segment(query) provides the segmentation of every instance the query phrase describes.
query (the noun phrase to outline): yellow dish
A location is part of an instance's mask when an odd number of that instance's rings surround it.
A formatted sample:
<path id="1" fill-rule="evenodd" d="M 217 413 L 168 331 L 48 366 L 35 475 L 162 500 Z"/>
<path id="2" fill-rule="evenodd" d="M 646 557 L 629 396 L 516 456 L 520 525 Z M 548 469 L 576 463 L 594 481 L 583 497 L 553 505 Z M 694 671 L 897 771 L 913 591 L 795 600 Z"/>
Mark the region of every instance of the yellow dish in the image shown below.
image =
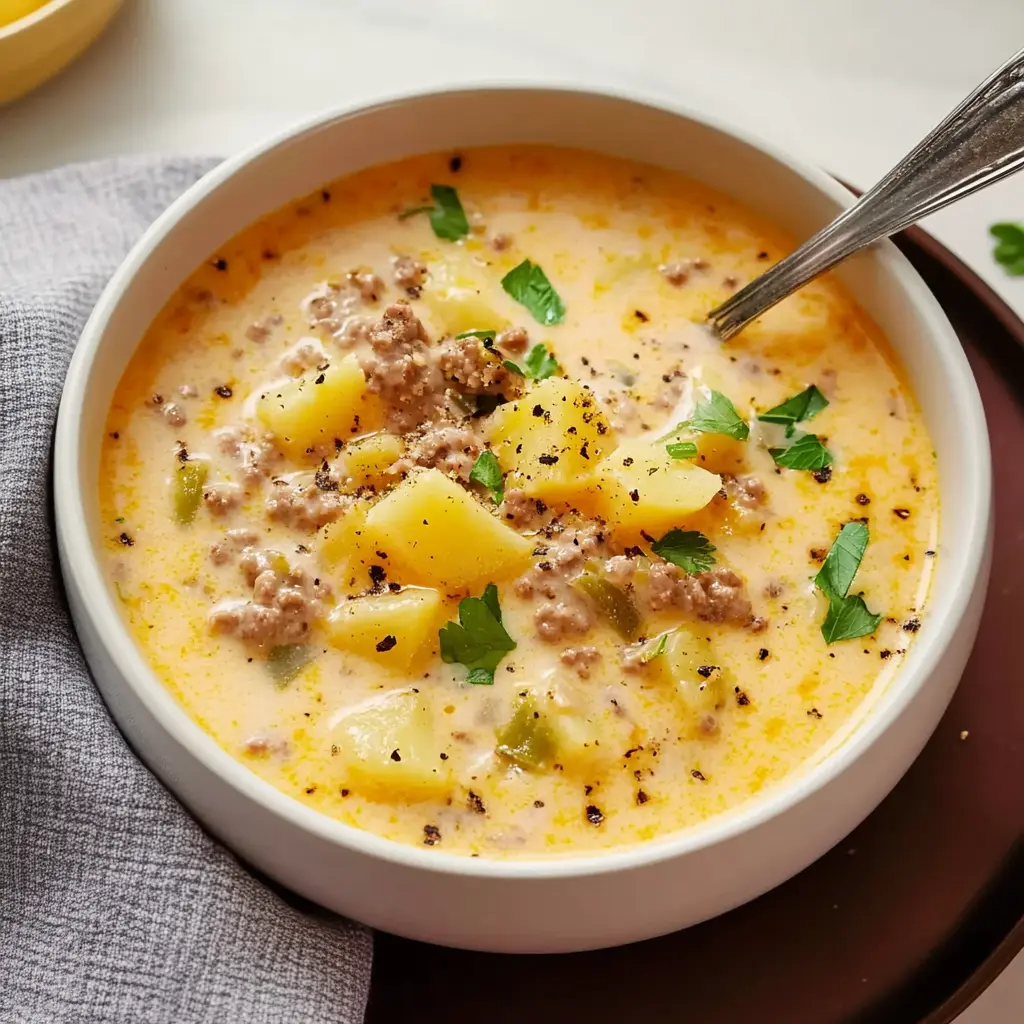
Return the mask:
<path id="1" fill-rule="evenodd" d="M 13 101 L 48 81 L 84 51 L 99 35 L 119 8 L 124 0 L 52 0 L 42 3 L 37 0 L 0 0 L 0 105 Z"/>

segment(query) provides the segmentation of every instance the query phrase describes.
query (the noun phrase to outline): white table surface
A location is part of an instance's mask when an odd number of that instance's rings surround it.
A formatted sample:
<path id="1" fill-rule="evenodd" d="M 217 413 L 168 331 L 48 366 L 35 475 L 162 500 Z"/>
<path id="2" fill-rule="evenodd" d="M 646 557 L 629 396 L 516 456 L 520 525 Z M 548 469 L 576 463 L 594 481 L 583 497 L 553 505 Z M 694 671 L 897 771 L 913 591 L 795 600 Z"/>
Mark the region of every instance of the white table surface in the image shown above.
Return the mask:
<path id="1" fill-rule="evenodd" d="M 0 177 L 120 152 L 230 154 L 298 118 L 335 104 L 429 84 L 527 79 L 599 85 L 611 83 L 708 111 L 803 155 L 860 186 L 871 184 L 982 78 L 1024 44 L 1024 3 L 1017 0 L 579 0 L 187 0 L 132 0 L 94 49 L 53 83 L 0 113 Z M 978 272 L 1024 316 L 1024 278 L 1009 279 L 991 259 L 988 224 L 1005 219 L 1024 221 L 1024 173 L 932 218 L 924 225 Z M 1011 1024 L 1024 1019 L 1024 955 L 963 1015 L 959 1024 Z"/>

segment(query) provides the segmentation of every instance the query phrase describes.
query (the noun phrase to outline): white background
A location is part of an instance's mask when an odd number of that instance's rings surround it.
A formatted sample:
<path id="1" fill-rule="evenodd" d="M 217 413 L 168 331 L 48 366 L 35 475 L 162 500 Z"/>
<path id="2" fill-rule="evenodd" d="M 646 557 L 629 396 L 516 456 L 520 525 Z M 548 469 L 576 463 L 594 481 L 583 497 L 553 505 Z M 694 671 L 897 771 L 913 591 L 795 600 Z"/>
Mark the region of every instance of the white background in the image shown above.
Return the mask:
<path id="1" fill-rule="evenodd" d="M 132 0 L 94 49 L 58 79 L 0 114 L 0 177 L 119 152 L 230 154 L 301 117 L 336 104 L 430 84 L 530 78 L 599 85 L 611 83 L 708 111 L 785 146 L 863 187 L 883 173 L 981 79 L 1024 44 L 1023 0 L 532 0 Z M 988 224 L 1005 219 L 1024 221 L 1024 173 L 932 218 L 925 226 L 976 269 L 1024 316 L 1024 278 L 1010 279 L 991 261 Z M 1024 1018 L 1024 956 L 961 1018 L 960 1024 L 1012 1024 Z"/>

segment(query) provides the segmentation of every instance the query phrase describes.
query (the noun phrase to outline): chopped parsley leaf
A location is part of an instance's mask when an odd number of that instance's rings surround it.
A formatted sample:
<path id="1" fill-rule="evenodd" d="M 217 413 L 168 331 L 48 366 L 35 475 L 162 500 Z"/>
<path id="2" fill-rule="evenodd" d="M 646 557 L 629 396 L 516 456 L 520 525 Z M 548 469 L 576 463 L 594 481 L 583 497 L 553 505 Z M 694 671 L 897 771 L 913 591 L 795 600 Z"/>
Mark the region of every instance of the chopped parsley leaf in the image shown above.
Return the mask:
<path id="1" fill-rule="evenodd" d="M 866 524 L 859 522 L 851 522 L 844 525 L 826 556 L 821 568 L 815 578 L 815 584 L 827 597 L 835 596 L 841 598 L 846 596 L 862 561 L 869 539 L 869 530 Z"/>
<path id="2" fill-rule="evenodd" d="M 500 504 L 503 499 L 503 478 L 500 466 L 493 452 L 484 449 L 477 458 L 470 472 L 470 480 L 480 484 L 490 491 L 496 504 Z"/>
<path id="3" fill-rule="evenodd" d="M 527 354 L 521 367 L 511 360 L 504 360 L 503 365 L 508 369 L 525 377 L 535 380 L 543 380 L 552 376 L 558 371 L 559 367 L 557 360 L 541 342 L 533 346 Z"/>
<path id="4" fill-rule="evenodd" d="M 469 234 L 469 224 L 456 190 L 451 186 L 432 184 L 431 195 L 437 205 L 422 205 L 405 210 L 399 214 L 399 219 L 403 220 L 419 213 L 428 213 L 432 229 L 437 237 L 446 240 L 456 241 Z"/>
<path id="5" fill-rule="evenodd" d="M 997 240 L 993 252 L 993 257 L 1011 276 L 1024 276 L 1024 225 L 1011 223 L 1000 223 L 990 226 L 990 234 Z"/>
<path id="6" fill-rule="evenodd" d="M 883 617 L 870 612 L 861 595 L 852 595 L 848 593 L 862 560 L 869 538 L 869 532 L 866 524 L 855 522 L 844 525 L 815 578 L 815 583 L 829 601 L 829 607 L 821 628 L 824 639 L 829 644 L 874 633 Z"/>
<path id="7" fill-rule="evenodd" d="M 549 326 L 560 323 L 564 319 L 565 309 L 561 299 L 540 266 L 535 264 L 530 259 L 526 259 L 502 277 L 501 284 L 506 293 L 526 308 L 541 325 Z"/>
<path id="8" fill-rule="evenodd" d="M 871 613 L 861 595 L 850 595 L 840 600 L 830 598 L 828 611 L 821 628 L 824 639 L 830 645 L 836 642 L 873 634 L 882 620 L 882 616 Z"/>
<path id="9" fill-rule="evenodd" d="M 675 459 L 689 459 L 696 458 L 698 454 L 697 445 L 693 442 L 674 442 L 666 445 L 666 449 L 669 455 Z"/>
<path id="10" fill-rule="evenodd" d="M 437 205 L 431 209 L 429 216 L 431 225 L 436 236 L 442 239 L 456 241 L 469 234 L 469 224 L 455 188 L 449 186 L 433 184 L 431 188 L 431 194 Z"/>
<path id="11" fill-rule="evenodd" d="M 816 471 L 831 465 L 833 461 L 832 455 L 815 434 L 806 434 L 797 439 L 793 444 L 786 448 L 770 448 L 769 452 L 777 465 L 796 470 Z"/>
<path id="12" fill-rule="evenodd" d="M 651 544 L 651 548 L 655 554 L 683 569 L 688 575 L 710 570 L 716 564 L 714 553 L 716 549 L 710 542 L 708 538 L 698 531 L 684 531 L 677 528 L 668 532 L 665 536 Z"/>
<path id="13" fill-rule="evenodd" d="M 828 401 L 815 385 L 811 384 L 808 388 L 771 409 L 758 414 L 758 418 L 762 421 L 786 426 L 786 437 L 793 436 L 796 424 L 814 417 L 829 405 Z"/>
<path id="14" fill-rule="evenodd" d="M 720 392 L 712 390 L 709 398 L 701 398 L 697 403 L 692 417 L 688 424 L 693 431 L 726 435 L 742 441 L 749 437 L 749 426 L 739 415 L 731 401 Z"/>
<path id="15" fill-rule="evenodd" d="M 493 583 L 489 583 L 480 598 L 468 597 L 459 602 L 459 622 L 449 622 L 439 630 L 440 652 L 444 663 L 462 663 L 468 670 L 466 683 L 489 685 L 494 683 L 494 672 L 503 657 L 517 646 L 503 627 L 497 589 Z"/>

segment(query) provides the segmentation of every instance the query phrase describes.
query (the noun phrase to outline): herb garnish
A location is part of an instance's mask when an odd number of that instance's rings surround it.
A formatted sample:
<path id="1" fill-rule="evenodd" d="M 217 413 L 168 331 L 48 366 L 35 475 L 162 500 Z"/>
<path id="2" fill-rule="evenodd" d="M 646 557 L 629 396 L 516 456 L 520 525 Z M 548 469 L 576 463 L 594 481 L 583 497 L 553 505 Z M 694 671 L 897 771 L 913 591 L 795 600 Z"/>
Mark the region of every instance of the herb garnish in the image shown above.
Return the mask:
<path id="1" fill-rule="evenodd" d="M 480 598 L 468 597 L 459 602 L 459 622 L 449 622 L 439 630 L 440 652 L 444 663 L 461 663 L 469 670 L 466 679 L 467 683 L 490 685 L 494 683 L 494 672 L 502 658 L 517 646 L 503 627 L 496 585 L 490 582 Z"/>
<path id="2" fill-rule="evenodd" d="M 874 633 L 881 621 L 882 616 L 871 613 L 861 595 L 849 595 L 841 600 L 830 599 L 828 611 L 822 627 L 822 634 L 829 645 L 839 641 L 856 638 Z"/>
<path id="3" fill-rule="evenodd" d="M 701 398 L 696 404 L 692 418 L 688 422 L 689 427 L 696 432 L 723 434 L 742 441 L 749 437 L 749 426 L 739 415 L 732 402 L 722 393 L 712 390 L 708 399 Z"/>
<path id="4" fill-rule="evenodd" d="M 815 579 L 815 583 L 826 595 L 844 597 L 850 588 L 863 557 L 869 540 L 869 530 L 866 524 L 859 522 L 851 522 L 844 525 L 829 551 Z"/>
<path id="5" fill-rule="evenodd" d="M 530 259 L 526 259 L 502 277 L 501 284 L 506 293 L 526 308 L 541 325 L 550 326 L 561 322 L 566 314 L 562 301 L 540 266 L 535 264 Z"/>
<path id="6" fill-rule="evenodd" d="M 828 401 L 815 385 L 811 384 L 808 388 L 778 405 L 758 415 L 760 421 L 786 425 L 786 437 L 792 437 L 797 423 L 814 417 L 829 405 Z"/>
<path id="7" fill-rule="evenodd" d="M 504 496 L 502 471 L 497 459 L 491 450 L 483 450 L 477 458 L 471 470 L 469 479 L 474 482 L 479 483 L 490 491 L 496 504 L 500 504 Z"/>
<path id="8" fill-rule="evenodd" d="M 990 233 L 997 241 L 993 251 L 993 257 L 1010 275 L 1017 276 L 1024 275 L 1024 225 L 1009 223 L 1000 223 L 991 226 Z"/>
<path id="9" fill-rule="evenodd" d="M 302 671 L 316 656 L 316 650 L 311 644 L 283 644 L 272 647 L 269 652 L 266 663 L 267 670 L 278 687 L 282 688 L 299 675 Z"/>
<path id="10" fill-rule="evenodd" d="M 790 469 L 816 471 L 831 465 L 833 461 L 832 455 L 815 434 L 806 434 L 797 439 L 793 444 L 786 448 L 770 448 L 769 452 L 776 464 Z"/>
<path id="11" fill-rule="evenodd" d="M 861 595 L 849 595 L 849 591 L 860 565 L 869 540 L 869 531 L 866 523 L 854 522 L 844 525 L 828 553 L 814 581 L 828 600 L 829 608 L 821 628 L 824 639 L 829 644 L 874 633 L 883 617 L 871 613 Z"/>
<path id="12" fill-rule="evenodd" d="M 675 459 L 689 459 L 696 458 L 698 451 L 697 445 L 693 442 L 674 442 L 666 445 L 666 450 L 671 457 Z"/>
<path id="13" fill-rule="evenodd" d="M 527 354 L 521 367 L 511 360 L 504 360 L 503 365 L 508 369 L 525 377 L 535 380 L 544 380 L 554 375 L 560 369 L 557 361 L 544 344 L 538 343 L 533 346 Z"/>
<path id="14" fill-rule="evenodd" d="M 668 532 L 664 537 L 651 543 L 652 552 L 683 569 L 688 575 L 710 570 L 716 564 L 714 553 L 716 549 L 710 542 L 708 538 L 698 531 L 685 531 L 677 528 Z"/>
<path id="15" fill-rule="evenodd" d="M 436 205 L 425 205 L 408 209 L 399 214 L 399 219 L 403 220 L 414 215 L 424 212 L 428 213 L 432 229 L 437 237 L 446 240 L 456 241 L 469 234 L 470 227 L 456 190 L 451 186 L 432 184 L 431 195 Z"/>

